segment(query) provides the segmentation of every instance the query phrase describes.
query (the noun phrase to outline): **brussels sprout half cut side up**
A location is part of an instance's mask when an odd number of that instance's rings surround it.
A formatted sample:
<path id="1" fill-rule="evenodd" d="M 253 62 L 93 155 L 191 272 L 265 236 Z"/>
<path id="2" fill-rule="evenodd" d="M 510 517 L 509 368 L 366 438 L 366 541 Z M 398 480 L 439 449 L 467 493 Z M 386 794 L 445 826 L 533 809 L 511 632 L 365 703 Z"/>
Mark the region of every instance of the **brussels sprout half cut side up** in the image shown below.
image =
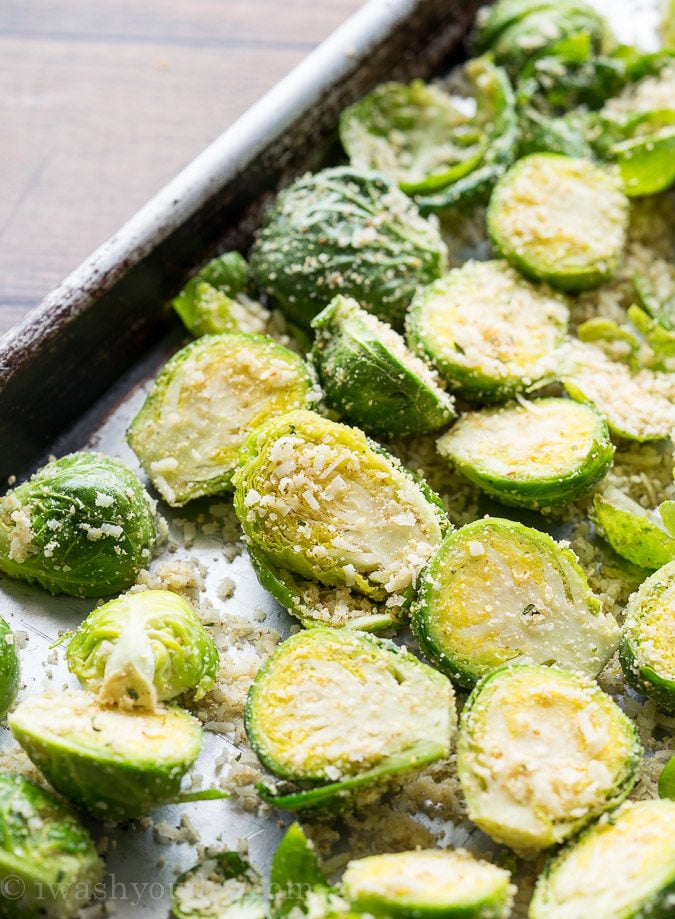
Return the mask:
<path id="1" fill-rule="evenodd" d="M 453 398 L 441 388 L 436 373 L 422 360 L 408 350 L 402 337 L 388 325 L 361 308 L 355 300 L 338 296 L 313 320 L 316 336 L 312 354 L 327 403 L 344 417 L 369 433 L 385 437 L 418 435 L 436 431 L 450 424 L 455 416 Z"/>
<path id="2" fill-rule="evenodd" d="M 245 716 L 246 729 L 251 745 L 265 766 L 278 777 L 317 788 L 297 793 L 299 807 L 335 802 L 349 787 L 373 783 L 448 756 L 455 736 L 456 718 L 453 687 L 447 678 L 390 642 L 363 633 L 319 627 L 298 633 L 283 642 L 260 669 L 249 692 Z M 286 807 L 289 801 L 266 796 Z"/>
<path id="3" fill-rule="evenodd" d="M 165 701 L 192 689 L 196 700 L 200 698 L 213 686 L 219 663 L 218 649 L 190 604 L 180 596 L 167 590 L 147 590 L 114 599 L 92 611 L 71 638 L 67 648 L 67 661 L 70 671 L 78 677 L 83 687 L 98 694 L 98 702 L 103 705 L 117 705 L 123 708 L 142 707 L 155 710 L 159 701 Z"/>
<path id="4" fill-rule="evenodd" d="M 159 493 L 171 506 L 182 506 L 194 498 L 229 491 L 240 446 L 250 431 L 270 417 L 310 405 L 318 396 L 309 369 L 298 355 L 267 337 L 239 334 L 224 334 L 203 337 L 183 348 L 169 360 L 155 381 L 140 411 L 129 427 L 127 440 Z"/>
<path id="5" fill-rule="evenodd" d="M 627 681 L 642 694 L 653 699 L 668 711 L 675 711 L 675 560 L 663 567 L 647 578 L 630 598 L 627 606 L 620 652 L 620 660 Z"/>
<path id="6" fill-rule="evenodd" d="M 552 379 L 550 354 L 562 343 L 567 329 L 568 310 L 558 294 L 532 284 L 501 260 L 483 262 L 470 261 L 450 272 L 420 292 L 413 302 L 407 320 L 407 335 L 409 346 L 432 363 L 449 386 L 467 398 L 482 401 L 501 401 L 519 392 L 527 391 Z"/>
<path id="7" fill-rule="evenodd" d="M 488 674 L 473 690 L 462 713 L 458 744 L 458 772 L 471 820 L 495 840 L 525 854 L 548 848 L 572 836 L 584 825 L 623 800 L 637 780 L 642 750 L 635 726 L 611 698 L 590 679 L 558 668 L 532 665 L 507 665 Z"/>
<path id="8" fill-rule="evenodd" d="M 200 723 L 185 711 L 176 707 L 168 707 L 152 712 L 137 710 L 127 712 L 98 706 L 92 693 L 69 689 L 58 695 L 37 695 L 26 697 L 9 716 L 8 723 L 15 738 L 57 791 L 81 808 L 102 819 L 125 820 L 141 817 L 162 804 L 180 800 L 180 784 L 183 776 L 196 758 L 201 748 L 202 734 Z"/>
<path id="9" fill-rule="evenodd" d="M 549 535 L 516 522 L 498 518 L 485 518 L 469 524 L 448 535 L 427 570 L 411 615 L 413 629 L 424 651 L 433 663 L 463 686 L 470 688 L 484 675 L 506 663 L 554 664 L 594 677 L 599 673 L 619 645 L 620 630 L 612 615 L 602 613 L 599 600 L 592 594 L 578 561 L 570 550 L 560 547 Z"/>
<path id="10" fill-rule="evenodd" d="M 615 451 L 605 421 L 592 407 L 562 398 L 543 398 L 532 402 L 512 404 L 503 408 L 482 410 L 463 414 L 459 421 L 437 441 L 438 452 L 450 461 L 469 480 L 506 505 L 535 509 L 566 504 L 591 490 L 607 474 Z"/>
<path id="11" fill-rule="evenodd" d="M 0 718 L 4 718 L 14 701 L 18 692 L 20 671 L 19 659 L 14 635 L 9 625 L 4 618 L 0 617 Z"/>
<path id="12" fill-rule="evenodd" d="M 420 850 L 370 856 L 349 862 L 342 878 L 341 891 L 354 908 L 371 915 L 404 919 L 505 919 L 510 915 L 515 889 L 511 883 L 509 872 L 485 861 L 479 861 L 466 851 Z"/>
<path id="13" fill-rule="evenodd" d="M 636 565 L 649 569 L 658 569 L 675 559 L 675 537 L 669 533 L 658 509 L 650 510 L 645 508 L 615 487 L 607 487 L 594 496 L 593 519 L 606 540 L 619 555 Z"/>
<path id="14" fill-rule="evenodd" d="M 267 913 L 262 878 L 238 852 L 228 851 L 215 854 L 182 873 L 173 885 L 171 894 L 172 912 L 176 919 L 266 919 Z"/>
<path id="15" fill-rule="evenodd" d="M 675 801 L 659 800 L 628 801 L 584 832 L 579 839 L 570 843 L 551 859 L 537 882 L 528 915 L 530 919 L 628 919 L 632 917 L 667 917 L 672 915 L 672 903 L 675 892 Z"/>
<path id="16" fill-rule="evenodd" d="M 422 217 L 413 202 L 388 179 L 379 173 L 336 166 L 301 178 L 280 194 L 258 235 L 250 256 L 251 267 L 260 284 L 279 302 L 290 319 L 306 327 L 314 316 L 339 292 L 354 298 L 383 320 L 400 328 L 406 309 L 418 286 L 427 284 L 442 273 L 447 257 L 447 250 L 436 227 Z"/>
<path id="17" fill-rule="evenodd" d="M 24 776 L 1 772 L 0 777 L 0 822 L 2 826 L 0 841 L 0 915 L 5 917 L 69 919 L 94 896 L 104 877 L 103 864 L 87 831 L 57 797 Z"/>
<path id="18" fill-rule="evenodd" d="M 330 421 L 308 411 L 297 411 L 271 420 L 253 432 L 241 450 L 239 468 L 235 475 L 235 508 L 247 542 L 256 554 L 276 567 L 329 586 L 348 587 L 393 609 L 403 606 L 414 594 L 420 572 L 437 549 L 449 524 L 438 498 L 389 455 L 367 440 L 360 430 Z"/>
<path id="19" fill-rule="evenodd" d="M 496 250 L 526 276 L 546 281 L 562 290 L 579 291 L 595 287 L 613 274 L 624 246 L 629 210 L 628 200 L 613 176 L 588 160 L 541 152 L 520 159 L 495 186 L 489 204 L 487 218 L 488 232 Z"/>
<path id="20" fill-rule="evenodd" d="M 98 597 L 119 593 L 132 585 L 141 569 L 149 564 L 156 539 L 153 504 L 134 473 L 117 460 L 97 453 L 74 453 L 48 463 L 29 480 L 13 489 L 0 499 L 0 570 L 11 577 L 39 585 L 54 594 L 87 597 Z"/>

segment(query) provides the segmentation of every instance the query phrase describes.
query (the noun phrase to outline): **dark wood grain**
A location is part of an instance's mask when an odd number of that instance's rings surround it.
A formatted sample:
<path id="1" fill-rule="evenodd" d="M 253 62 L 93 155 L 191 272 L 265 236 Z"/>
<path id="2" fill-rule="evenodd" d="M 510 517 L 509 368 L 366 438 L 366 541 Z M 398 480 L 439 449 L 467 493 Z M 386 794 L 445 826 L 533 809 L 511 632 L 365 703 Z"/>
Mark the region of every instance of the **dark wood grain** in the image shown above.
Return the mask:
<path id="1" fill-rule="evenodd" d="M 7 0 L 0 7 L 0 175 L 0 335 L 20 320 L 41 298 L 326 36 L 362 4 L 362 0 L 154 0 Z"/>

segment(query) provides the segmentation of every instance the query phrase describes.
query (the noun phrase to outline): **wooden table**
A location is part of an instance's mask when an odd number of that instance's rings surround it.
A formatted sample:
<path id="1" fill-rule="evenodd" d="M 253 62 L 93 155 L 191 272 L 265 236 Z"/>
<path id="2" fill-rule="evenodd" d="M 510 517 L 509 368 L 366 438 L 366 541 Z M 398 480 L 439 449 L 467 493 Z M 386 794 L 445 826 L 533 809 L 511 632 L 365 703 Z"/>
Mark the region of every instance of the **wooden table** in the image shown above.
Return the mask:
<path id="1" fill-rule="evenodd" d="M 358 0 L 2 0 L 0 14 L 0 336 L 14 325 L 73 269 L 211 141 L 363 3 Z"/>

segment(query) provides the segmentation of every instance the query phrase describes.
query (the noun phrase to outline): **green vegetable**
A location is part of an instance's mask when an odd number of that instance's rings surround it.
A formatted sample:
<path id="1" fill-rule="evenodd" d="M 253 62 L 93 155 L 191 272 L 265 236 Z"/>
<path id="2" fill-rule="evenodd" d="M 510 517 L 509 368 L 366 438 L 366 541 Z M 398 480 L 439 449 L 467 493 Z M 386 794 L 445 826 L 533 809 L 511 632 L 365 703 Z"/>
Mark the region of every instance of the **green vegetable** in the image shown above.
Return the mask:
<path id="1" fill-rule="evenodd" d="M 248 296 L 251 280 L 247 263 L 239 253 L 232 251 L 219 256 L 211 261 L 189 280 L 184 288 L 171 303 L 188 330 L 194 337 L 225 332 L 264 333 L 270 314 L 258 303 Z"/>
<path id="2" fill-rule="evenodd" d="M 132 585 L 141 569 L 149 564 L 155 541 L 154 508 L 135 474 L 115 459 L 96 453 L 74 453 L 48 463 L 29 480 L 13 489 L 0 499 L 0 571 L 12 577 L 37 584 L 54 594 L 94 597 L 119 593 Z"/>
<path id="3" fill-rule="evenodd" d="M 235 475 L 235 509 L 248 544 L 260 560 L 328 586 L 347 587 L 395 611 L 412 597 L 418 575 L 440 543 L 448 523 L 438 499 L 395 460 L 369 442 L 360 430 L 329 421 L 309 411 L 296 411 L 268 422 L 253 432 L 240 453 L 240 466 Z"/>
<path id="4" fill-rule="evenodd" d="M 464 850 L 420 850 L 370 856 L 349 862 L 342 878 L 342 891 L 353 907 L 370 915 L 400 919 L 506 919 L 510 914 L 515 888 L 510 882 L 510 872 L 484 861 L 479 861 Z"/>
<path id="5" fill-rule="evenodd" d="M 675 561 L 671 561 L 646 579 L 630 598 L 627 606 L 620 652 L 620 661 L 627 681 L 642 694 L 650 698 L 669 711 L 675 711 Z"/>
<path id="6" fill-rule="evenodd" d="M 77 805 L 102 819 L 125 820 L 143 816 L 154 808 L 179 799 L 180 780 L 199 754 L 202 740 L 200 722 L 178 707 L 169 707 L 150 712 L 137 709 L 127 712 L 98 706 L 92 693 L 69 690 L 56 695 L 35 695 L 25 698 L 9 716 L 8 723 L 14 736 L 56 790 Z"/>
<path id="7" fill-rule="evenodd" d="M 663 0 L 662 5 L 661 35 L 665 49 L 675 50 L 675 0 Z"/>
<path id="8" fill-rule="evenodd" d="M 178 595 L 167 590 L 148 590 L 119 597 L 93 610 L 71 638 L 67 650 L 68 666 L 85 688 L 98 694 L 98 701 L 103 705 L 118 705 L 123 708 L 142 707 L 154 709 L 159 701 L 165 701 L 189 690 L 194 690 L 194 698 L 200 700 L 213 685 L 219 665 L 218 650 L 190 604 Z"/>
<path id="9" fill-rule="evenodd" d="M 458 770 L 471 821 L 497 841 L 525 853 L 550 847 L 572 836 L 579 828 L 622 801 L 637 780 L 642 750 L 635 726 L 610 697 L 589 678 L 552 667 L 529 665 L 507 665 L 487 675 L 474 688 L 462 713 L 458 745 Z"/>
<path id="10" fill-rule="evenodd" d="M 567 399 L 550 397 L 527 403 L 513 403 L 501 408 L 487 409 L 463 414 L 458 422 L 437 441 L 438 452 L 450 461 L 469 480 L 506 505 L 535 509 L 566 504 L 586 493 L 602 479 L 611 465 L 614 450 L 606 423 L 593 408 Z"/>
<path id="11" fill-rule="evenodd" d="M 283 919 L 296 908 L 307 912 L 307 899 L 313 893 L 330 891 L 329 885 L 321 868 L 316 853 L 299 824 L 295 822 L 289 826 L 273 857 L 270 872 L 270 912 L 273 919 Z"/>
<path id="12" fill-rule="evenodd" d="M 317 334 L 312 353 L 327 403 L 348 420 L 373 434 L 388 437 L 429 433 L 448 425 L 455 416 L 453 399 L 441 388 L 434 372 L 421 360 L 409 351 L 400 335 L 373 315 L 360 308 L 357 302 L 338 295 L 312 322 Z"/>
<path id="13" fill-rule="evenodd" d="M 0 777 L 0 878 L 0 916 L 5 917 L 69 919 L 101 889 L 104 874 L 103 865 L 88 833 L 73 814 L 52 794 L 24 776 L 1 772 Z"/>
<path id="14" fill-rule="evenodd" d="M 4 718 L 15 699 L 18 691 L 20 671 L 19 658 L 16 646 L 15 638 L 10 626 L 4 618 L 0 617 L 0 718 Z"/>
<path id="15" fill-rule="evenodd" d="M 672 902 L 675 889 L 675 837 L 672 830 L 675 819 L 675 802 L 663 800 L 643 800 L 627 802 L 586 831 L 577 841 L 573 841 L 552 858 L 537 883 L 528 915 L 530 919 L 571 919 L 591 916 L 595 919 L 638 919 L 642 917 L 665 919 L 672 914 Z"/>
<path id="16" fill-rule="evenodd" d="M 658 786 L 659 796 L 662 798 L 675 799 L 675 756 L 672 756 L 663 768 L 659 777 Z"/>
<path id="17" fill-rule="evenodd" d="M 442 273 L 448 253 L 437 229 L 421 217 L 414 203 L 387 178 L 375 172 L 336 167 L 303 177 L 280 194 L 258 235 L 250 256 L 251 267 L 262 286 L 278 301 L 292 320 L 304 326 L 338 293 L 355 298 L 362 306 L 393 326 L 400 326 L 407 307 L 418 286 L 428 283 Z"/>
<path id="18" fill-rule="evenodd" d="M 171 506 L 182 506 L 192 499 L 229 490 L 239 448 L 250 431 L 270 417 L 310 404 L 317 396 L 311 374 L 301 357 L 267 337 L 241 334 L 223 334 L 203 337 L 183 348 L 169 360 L 155 381 L 140 411 L 130 425 L 127 439 L 159 493 Z"/>
<path id="19" fill-rule="evenodd" d="M 181 874 L 173 885 L 171 894 L 172 912 L 176 919 L 266 919 L 267 913 L 262 878 L 238 852 L 228 851 L 216 854 L 200 862 Z"/>
<path id="20" fill-rule="evenodd" d="M 470 399 L 498 401 L 546 382 L 552 375 L 549 356 L 564 339 L 569 311 L 558 295 L 530 283 L 503 261 L 468 261 L 419 292 L 412 304 L 408 318 L 408 339 L 410 347 L 432 362 L 448 385 Z"/>
<path id="21" fill-rule="evenodd" d="M 604 537 L 618 554 L 637 565 L 649 569 L 656 569 L 675 559 L 675 538 L 669 533 L 662 520 L 659 511 L 646 509 L 616 488 L 608 487 L 594 496 L 594 505 L 593 518 Z"/>
<path id="22" fill-rule="evenodd" d="M 488 232 L 495 248 L 515 267 L 530 277 L 547 281 L 555 287 L 565 290 L 578 291 L 595 287 L 613 274 L 623 249 L 629 209 L 628 200 L 612 175 L 585 159 L 545 153 L 524 157 L 515 164 L 496 186 L 491 197 L 487 215 Z"/>
<path id="23" fill-rule="evenodd" d="M 249 692 L 244 721 L 250 743 L 265 766 L 278 777 L 318 787 L 314 798 L 311 790 L 299 793 L 299 806 L 305 807 L 334 801 L 350 788 L 346 783 L 369 784 L 426 764 L 448 755 L 454 738 L 456 720 L 453 689 L 448 679 L 391 643 L 362 633 L 318 627 L 296 634 L 282 643 L 260 669 Z M 288 806 L 288 798 L 275 798 L 273 793 L 266 796 L 281 806 Z"/>
<path id="24" fill-rule="evenodd" d="M 592 677 L 598 674 L 617 648 L 621 633 L 612 615 L 602 613 L 600 602 L 592 593 L 577 559 L 570 550 L 559 546 L 549 535 L 514 521 L 488 517 L 473 522 L 448 535 L 426 571 L 411 617 L 413 629 L 425 654 L 437 667 L 464 686 L 472 687 L 479 678 L 508 662 L 517 663 L 557 664 Z"/>

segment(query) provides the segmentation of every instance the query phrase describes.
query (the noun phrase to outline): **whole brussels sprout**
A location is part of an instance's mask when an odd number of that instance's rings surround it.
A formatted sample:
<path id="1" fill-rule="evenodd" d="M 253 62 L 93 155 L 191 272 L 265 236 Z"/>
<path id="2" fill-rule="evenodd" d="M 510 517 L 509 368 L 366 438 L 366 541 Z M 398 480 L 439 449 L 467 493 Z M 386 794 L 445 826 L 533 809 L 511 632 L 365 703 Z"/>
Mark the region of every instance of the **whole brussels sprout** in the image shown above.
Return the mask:
<path id="1" fill-rule="evenodd" d="M 0 717 L 4 717 L 16 697 L 19 684 L 19 661 L 14 636 L 7 621 L 0 616 Z"/>
<path id="2" fill-rule="evenodd" d="M 260 284 L 279 301 L 290 318 L 304 326 L 338 293 L 353 297 L 364 307 L 392 325 L 400 327 L 405 311 L 417 288 L 437 278 L 442 273 L 448 253 L 437 228 L 422 217 L 414 203 L 390 180 L 377 172 L 336 167 L 302 177 L 280 194 L 269 213 L 250 254 L 250 265 Z"/>
<path id="3" fill-rule="evenodd" d="M 95 893 L 103 878 L 103 865 L 88 833 L 73 814 L 52 794 L 24 776 L 0 772 L 0 892 L 0 915 L 4 917 L 70 919 Z"/>
<path id="4" fill-rule="evenodd" d="M 99 703 L 129 708 L 136 706 L 155 709 L 158 701 L 168 700 L 192 688 L 198 700 L 213 686 L 220 658 L 215 644 L 188 602 L 176 594 L 166 590 L 149 590 L 122 596 L 97 608 L 86 618 L 70 641 L 67 651 L 68 666 L 86 689 L 97 692 Z"/>
<path id="5" fill-rule="evenodd" d="M 135 474 L 117 460 L 97 453 L 74 453 L 48 463 L 29 480 L 0 498 L 0 571 L 12 577 L 39 584 L 51 593 L 87 597 L 94 597 L 119 593 L 133 584 L 139 571 L 149 563 L 156 536 L 153 508 L 149 498 Z"/>

